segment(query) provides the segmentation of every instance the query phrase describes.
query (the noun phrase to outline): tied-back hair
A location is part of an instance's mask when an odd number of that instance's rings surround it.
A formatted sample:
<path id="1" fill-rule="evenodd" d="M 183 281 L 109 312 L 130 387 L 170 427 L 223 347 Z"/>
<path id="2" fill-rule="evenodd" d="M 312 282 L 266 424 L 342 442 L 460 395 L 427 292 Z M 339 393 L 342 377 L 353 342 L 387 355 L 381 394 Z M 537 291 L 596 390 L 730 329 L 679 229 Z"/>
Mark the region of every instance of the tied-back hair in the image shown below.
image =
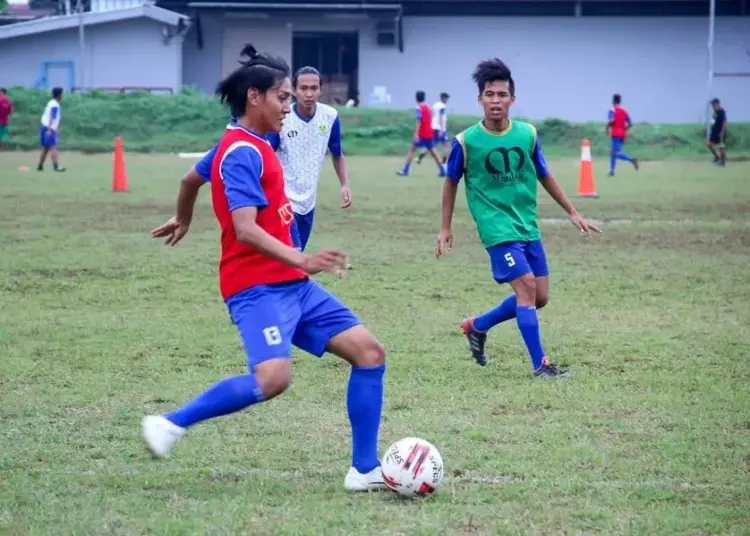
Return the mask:
<path id="1" fill-rule="evenodd" d="M 245 114 L 247 101 L 247 93 L 250 89 L 254 89 L 261 93 L 265 93 L 289 76 L 290 69 L 287 63 L 281 58 L 259 53 L 252 44 L 246 44 L 242 50 L 241 55 L 240 66 L 217 85 L 216 93 L 220 98 L 221 102 L 229 105 L 233 117 L 239 117 Z"/>
<path id="2" fill-rule="evenodd" d="M 497 81 L 501 81 L 508 82 L 510 95 L 515 97 L 515 84 L 509 68 L 504 62 L 497 58 L 493 58 L 481 62 L 477 65 L 472 75 L 472 79 L 477 85 L 480 96 L 483 92 L 487 84 Z"/>

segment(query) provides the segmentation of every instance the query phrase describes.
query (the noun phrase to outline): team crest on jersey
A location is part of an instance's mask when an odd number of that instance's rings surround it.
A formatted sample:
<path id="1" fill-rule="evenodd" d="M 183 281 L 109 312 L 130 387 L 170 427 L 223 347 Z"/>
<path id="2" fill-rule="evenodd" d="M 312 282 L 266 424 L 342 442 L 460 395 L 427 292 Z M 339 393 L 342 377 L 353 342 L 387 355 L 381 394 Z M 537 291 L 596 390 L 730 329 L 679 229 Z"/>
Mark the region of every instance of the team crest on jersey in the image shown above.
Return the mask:
<path id="1" fill-rule="evenodd" d="M 278 213 L 284 225 L 290 225 L 294 217 L 293 210 L 291 204 L 288 202 L 282 206 L 278 209 Z"/>
<path id="2" fill-rule="evenodd" d="M 327 125 L 323 124 L 319 124 L 318 127 L 319 133 L 321 134 L 325 134 L 328 129 Z"/>

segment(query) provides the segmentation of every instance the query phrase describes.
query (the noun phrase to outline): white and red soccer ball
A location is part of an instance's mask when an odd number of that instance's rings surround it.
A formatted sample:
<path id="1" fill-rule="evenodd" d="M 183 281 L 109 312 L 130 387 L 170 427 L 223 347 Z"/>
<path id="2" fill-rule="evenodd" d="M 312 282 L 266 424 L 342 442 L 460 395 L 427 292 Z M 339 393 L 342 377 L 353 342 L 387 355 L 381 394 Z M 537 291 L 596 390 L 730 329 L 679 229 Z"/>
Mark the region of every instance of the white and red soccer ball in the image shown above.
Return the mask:
<path id="1" fill-rule="evenodd" d="M 381 462 L 382 473 L 386 485 L 392 490 L 403 496 L 428 496 L 437 490 L 442 483 L 444 474 L 443 462 L 442 457 L 434 445 L 420 438 L 410 437 L 399 440 L 389 447 L 385 453 Z"/>

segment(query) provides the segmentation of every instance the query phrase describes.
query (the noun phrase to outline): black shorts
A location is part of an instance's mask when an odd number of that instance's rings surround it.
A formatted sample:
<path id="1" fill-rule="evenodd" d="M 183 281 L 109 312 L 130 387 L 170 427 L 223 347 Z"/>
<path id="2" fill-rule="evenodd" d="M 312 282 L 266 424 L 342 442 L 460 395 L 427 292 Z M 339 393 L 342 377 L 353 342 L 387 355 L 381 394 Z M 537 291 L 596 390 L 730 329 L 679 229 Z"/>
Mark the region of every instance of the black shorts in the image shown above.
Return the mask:
<path id="1" fill-rule="evenodd" d="M 721 131 L 711 131 L 709 135 L 709 143 L 713 145 L 720 145 L 724 143 L 724 139 L 721 135 Z"/>

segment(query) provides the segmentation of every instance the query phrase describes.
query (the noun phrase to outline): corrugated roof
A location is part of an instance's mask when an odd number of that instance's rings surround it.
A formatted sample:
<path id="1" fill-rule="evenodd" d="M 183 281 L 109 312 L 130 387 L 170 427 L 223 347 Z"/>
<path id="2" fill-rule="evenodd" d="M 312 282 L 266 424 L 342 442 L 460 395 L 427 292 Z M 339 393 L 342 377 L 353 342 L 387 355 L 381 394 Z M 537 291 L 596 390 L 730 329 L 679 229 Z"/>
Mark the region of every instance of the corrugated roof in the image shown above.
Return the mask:
<path id="1" fill-rule="evenodd" d="M 77 14 L 54 16 L 38 18 L 33 20 L 0 26 L 0 40 L 8 39 L 30 35 L 34 35 L 71 28 L 79 27 L 81 16 L 86 26 L 140 18 L 148 18 L 169 25 L 176 26 L 180 20 L 188 21 L 189 17 L 152 5 L 144 4 L 130 8 L 100 12 L 86 12 L 81 15 Z"/>

